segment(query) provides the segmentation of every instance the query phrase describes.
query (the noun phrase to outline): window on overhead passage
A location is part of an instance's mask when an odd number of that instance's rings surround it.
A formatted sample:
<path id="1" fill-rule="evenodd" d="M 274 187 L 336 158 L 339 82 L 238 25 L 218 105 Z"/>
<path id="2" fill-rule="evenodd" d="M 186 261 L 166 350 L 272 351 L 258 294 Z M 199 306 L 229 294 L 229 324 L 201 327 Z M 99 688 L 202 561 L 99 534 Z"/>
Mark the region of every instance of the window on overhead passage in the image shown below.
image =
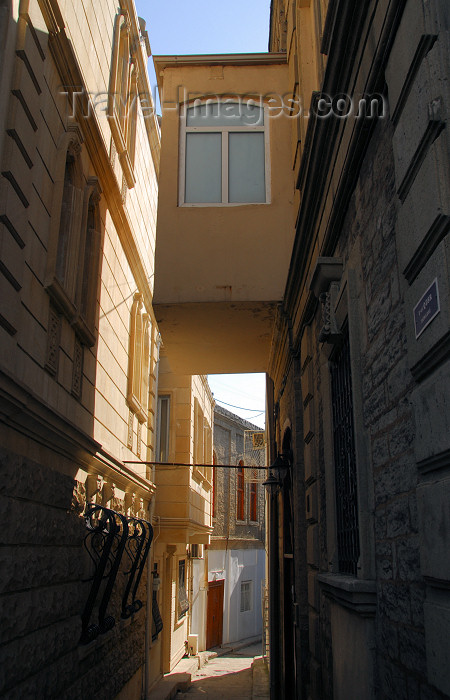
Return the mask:
<path id="1" fill-rule="evenodd" d="M 263 107 L 254 104 L 251 100 L 238 102 L 224 101 L 197 103 L 187 108 L 183 122 L 182 147 L 180 170 L 180 204 L 209 206 L 269 203 L 268 142 L 267 115 Z"/>

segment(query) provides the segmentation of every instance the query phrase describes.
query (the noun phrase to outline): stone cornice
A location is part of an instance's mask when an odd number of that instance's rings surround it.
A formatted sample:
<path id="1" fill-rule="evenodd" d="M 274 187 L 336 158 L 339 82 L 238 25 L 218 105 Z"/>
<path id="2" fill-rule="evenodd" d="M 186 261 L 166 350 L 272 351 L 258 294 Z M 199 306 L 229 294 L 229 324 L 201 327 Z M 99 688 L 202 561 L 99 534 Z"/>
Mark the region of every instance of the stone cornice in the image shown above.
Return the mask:
<path id="1" fill-rule="evenodd" d="M 200 65 L 230 65 L 234 66 L 238 65 L 247 66 L 255 65 L 257 66 L 266 65 L 287 64 L 287 58 L 286 53 L 274 53 L 234 54 L 211 54 L 189 55 L 159 55 L 153 57 L 155 65 L 159 69 L 163 70 L 168 67 L 180 67 Z"/>
<path id="2" fill-rule="evenodd" d="M 103 449 L 100 443 L 54 409 L 46 404 L 27 387 L 21 384 L 16 378 L 12 378 L 7 372 L 0 369 L 0 422 L 45 447 L 50 447 L 51 451 L 77 464 L 80 469 L 92 474 L 100 474 L 124 490 L 132 485 L 138 495 L 147 498 L 153 494 L 156 488 L 152 482 L 141 476 Z"/>
<path id="3" fill-rule="evenodd" d="M 314 264 L 313 255 L 332 256 L 359 172 L 359 169 L 376 123 L 376 119 L 320 119 L 314 116 L 314 109 L 309 121 L 298 185 L 302 190 L 302 200 L 297 222 L 297 230 L 285 294 L 285 305 L 299 330 L 305 321 L 306 298 L 299 308 L 298 301 L 301 292 L 307 287 L 308 277 Z M 313 102 L 318 100 L 322 94 L 335 95 L 341 93 L 352 93 L 357 82 L 361 77 L 361 62 L 373 27 L 367 19 L 378 11 L 385 14 L 377 42 L 377 47 L 371 58 L 370 65 L 365 67 L 363 92 L 374 95 L 383 86 L 384 70 L 403 9 L 406 0 L 391 0 L 386 11 L 379 0 L 366 0 L 356 5 L 348 1 L 340 1 L 329 43 L 329 55 L 321 92 L 313 94 Z M 332 208 L 323 224 L 321 216 L 333 178 L 336 182 Z M 319 226 L 322 226 L 320 251 L 314 244 L 319 236 Z M 345 164 L 337 173 L 335 165 L 339 161 Z"/>
<path id="4" fill-rule="evenodd" d="M 373 617 L 376 612 L 377 600 L 376 581 L 357 579 L 353 577 L 340 574 L 329 574 L 317 574 L 317 580 L 326 595 L 335 602 L 348 609 L 364 617 Z"/>
<path id="5" fill-rule="evenodd" d="M 62 415 L 47 405 L 27 387 L 21 384 L 16 378 L 12 378 L 6 371 L 0 369 L 0 421 L 40 444 L 46 446 L 50 445 L 53 451 L 71 459 L 76 458 L 79 465 L 86 468 L 90 467 L 92 455 L 101 449 L 101 445 Z"/>

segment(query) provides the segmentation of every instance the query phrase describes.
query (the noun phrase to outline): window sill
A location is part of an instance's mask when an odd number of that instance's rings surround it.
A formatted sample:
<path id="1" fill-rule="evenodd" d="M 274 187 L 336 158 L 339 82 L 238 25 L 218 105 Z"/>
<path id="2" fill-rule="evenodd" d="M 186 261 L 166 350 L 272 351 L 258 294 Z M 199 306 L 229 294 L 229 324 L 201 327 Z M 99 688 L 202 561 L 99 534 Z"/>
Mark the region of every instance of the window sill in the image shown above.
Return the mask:
<path id="1" fill-rule="evenodd" d="M 238 202 L 234 203 L 222 202 L 213 203 L 215 202 L 205 203 L 193 203 L 179 202 L 179 208 L 203 208 L 207 207 L 211 208 L 238 207 L 247 207 L 266 206 L 271 204 L 271 202 Z"/>
<path id="2" fill-rule="evenodd" d="M 178 629 L 183 626 L 187 619 L 187 612 L 185 612 L 181 617 L 177 618 L 177 619 L 174 624 L 174 631 Z"/>
<path id="3" fill-rule="evenodd" d="M 324 593 L 335 602 L 364 617 L 371 617 L 375 615 L 376 609 L 376 581 L 358 579 L 348 575 L 340 574 L 328 573 L 326 574 L 317 574 L 317 580 Z"/>
<path id="4" fill-rule="evenodd" d="M 148 418 L 147 414 L 134 394 L 128 393 L 127 398 L 127 403 L 129 408 L 137 417 L 138 421 L 142 424 L 146 423 Z"/>
<path id="5" fill-rule="evenodd" d="M 46 285 L 46 289 L 58 311 L 62 313 L 71 324 L 76 316 L 77 311 L 75 306 L 62 286 L 58 279 L 55 277 Z"/>
<path id="6" fill-rule="evenodd" d="M 88 325 L 82 317 L 79 315 L 73 320 L 72 325 L 77 333 L 84 345 L 88 347 L 94 347 L 96 340 L 96 336 L 94 332 L 90 329 Z"/>
<path id="7" fill-rule="evenodd" d="M 117 116 L 113 109 L 113 114 L 108 117 L 109 124 L 121 167 L 129 189 L 133 188 L 136 182 L 133 166 L 127 148 L 127 146 L 124 135 Z"/>

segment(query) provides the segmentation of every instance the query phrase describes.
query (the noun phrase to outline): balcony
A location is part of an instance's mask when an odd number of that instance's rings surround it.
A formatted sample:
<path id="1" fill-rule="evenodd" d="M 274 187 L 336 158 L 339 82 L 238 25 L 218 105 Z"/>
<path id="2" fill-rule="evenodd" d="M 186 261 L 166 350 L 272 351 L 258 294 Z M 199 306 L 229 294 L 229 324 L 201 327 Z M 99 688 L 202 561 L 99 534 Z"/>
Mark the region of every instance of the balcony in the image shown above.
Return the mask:
<path id="1" fill-rule="evenodd" d="M 164 543 L 209 544 L 212 530 L 211 504 L 212 490 L 212 467 L 192 466 L 212 463 L 212 422 L 214 401 L 205 376 L 179 375 L 172 373 L 167 357 L 162 356 L 160 362 L 159 385 L 160 420 L 156 449 L 157 461 L 167 463 L 156 465 L 155 478 L 158 495 L 155 514 L 160 518 L 159 541 Z"/>

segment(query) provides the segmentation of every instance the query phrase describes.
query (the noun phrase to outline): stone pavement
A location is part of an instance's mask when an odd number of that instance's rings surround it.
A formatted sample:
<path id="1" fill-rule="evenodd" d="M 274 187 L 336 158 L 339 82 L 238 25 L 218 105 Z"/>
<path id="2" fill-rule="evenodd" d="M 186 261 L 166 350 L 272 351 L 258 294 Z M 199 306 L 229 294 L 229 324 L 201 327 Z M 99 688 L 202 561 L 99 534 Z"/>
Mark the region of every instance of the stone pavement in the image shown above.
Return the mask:
<path id="1" fill-rule="evenodd" d="M 186 692 L 179 692 L 176 696 L 177 700 L 194 700 L 198 698 L 204 700 L 261 700 L 269 697 L 268 688 L 269 688 L 267 668 L 261 656 L 261 642 L 234 650 L 221 650 L 221 655 L 212 658 L 192 676 L 190 689 Z"/>
<path id="2" fill-rule="evenodd" d="M 159 682 L 150 695 L 151 700 L 194 700 L 200 697 L 204 700 L 268 700 L 269 694 L 268 668 L 261 656 L 261 641 L 248 640 L 247 642 L 203 652 L 197 656 L 182 659 L 172 672 L 168 674 Z"/>

